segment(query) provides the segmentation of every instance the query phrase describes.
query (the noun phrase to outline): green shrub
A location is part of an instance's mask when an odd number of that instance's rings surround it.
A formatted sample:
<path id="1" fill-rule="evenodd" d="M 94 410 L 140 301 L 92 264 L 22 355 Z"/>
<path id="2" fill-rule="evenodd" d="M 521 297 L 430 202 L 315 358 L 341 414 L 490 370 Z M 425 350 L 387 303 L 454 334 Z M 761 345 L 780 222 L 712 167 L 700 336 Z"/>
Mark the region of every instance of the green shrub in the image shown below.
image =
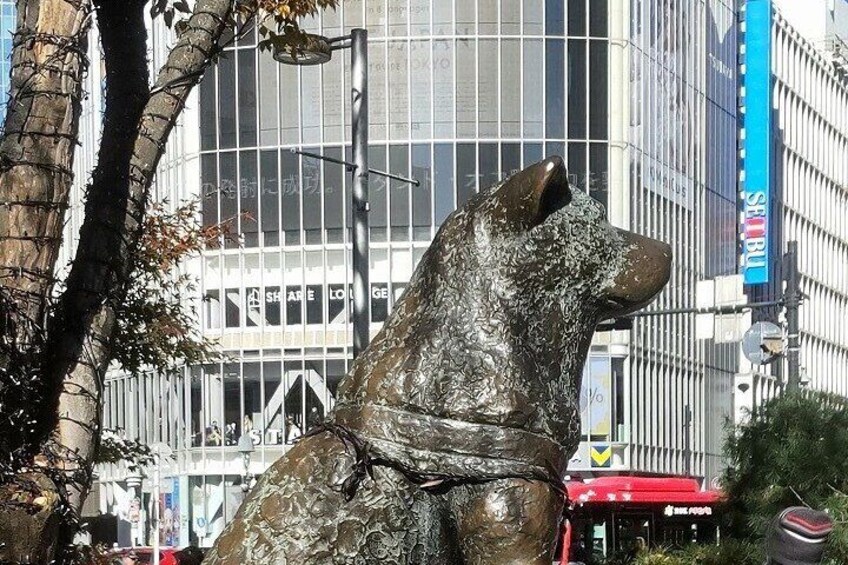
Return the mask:
<path id="1" fill-rule="evenodd" d="M 762 549 L 756 545 L 746 542 L 726 539 L 719 545 L 692 545 L 682 549 L 674 550 L 660 548 L 644 553 L 637 558 L 633 565 L 762 565 L 764 558 Z"/>

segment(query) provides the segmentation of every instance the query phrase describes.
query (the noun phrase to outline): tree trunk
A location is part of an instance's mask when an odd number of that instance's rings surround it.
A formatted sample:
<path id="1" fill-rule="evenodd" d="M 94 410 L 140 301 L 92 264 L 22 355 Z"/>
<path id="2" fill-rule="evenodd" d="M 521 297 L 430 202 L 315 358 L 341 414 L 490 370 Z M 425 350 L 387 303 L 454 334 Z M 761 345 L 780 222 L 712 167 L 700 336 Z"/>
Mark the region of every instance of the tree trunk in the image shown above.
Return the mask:
<path id="1" fill-rule="evenodd" d="M 72 166 L 77 137 L 81 96 L 81 77 L 87 66 L 85 55 L 90 18 L 90 0 L 17 0 L 17 31 L 13 45 L 10 95 L 5 122 L 5 132 L 0 143 L 0 274 L 5 322 L 0 324 L 2 345 L 7 349 L 26 352 L 36 345 L 43 328 L 47 301 L 53 282 L 54 267 L 61 242 L 64 216 L 73 175 Z"/>
<path id="2" fill-rule="evenodd" d="M 148 70 L 145 18 L 146 0 L 94 0 L 105 66 L 107 83 L 103 131 L 98 158 L 87 193 L 85 215 L 75 259 L 49 329 L 50 340 L 46 352 L 45 379 L 52 394 L 39 422 L 42 438 L 58 439 L 63 434 L 80 435 L 90 439 L 77 444 L 56 441 L 50 445 L 68 479 L 69 499 L 74 501 L 84 496 L 91 483 L 91 464 L 100 434 L 101 403 L 101 383 L 99 379 L 62 379 L 74 366 L 86 366 L 88 375 L 96 375 L 107 365 L 110 356 L 108 332 L 92 332 L 90 328 L 111 327 L 115 324 L 113 309 L 100 307 L 119 298 L 118 272 L 122 265 L 112 254 L 121 249 L 127 236 L 122 225 L 127 204 L 130 180 L 130 165 L 135 139 L 131 132 L 136 130 L 149 97 Z M 60 436 L 51 435 L 60 423 Z M 56 409 L 61 397 L 63 401 L 58 414 Z"/>
<path id="3" fill-rule="evenodd" d="M 220 37 L 231 18 L 233 0 L 197 0 L 193 13 L 159 75 L 151 95 L 147 91 L 146 71 L 138 68 L 144 45 L 142 0 L 97 0 L 98 18 L 115 26 L 101 34 L 107 59 L 107 111 L 99 160 L 90 185 L 86 214 L 75 259 L 44 346 L 47 356 L 41 373 L 52 400 L 36 428 L 44 440 L 40 455 L 35 457 L 36 487 L 28 495 L 19 486 L 25 476 L 17 475 L 0 495 L 0 561 L 47 563 L 74 533 L 73 526 L 90 487 L 92 468 L 100 432 L 102 381 L 111 358 L 110 343 L 116 327 L 114 306 L 124 298 L 152 181 L 167 140 L 191 92 L 213 60 Z M 70 112 L 68 134 L 60 139 L 68 145 L 68 158 L 57 166 L 43 188 L 62 206 L 50 206 L 40 216 L 36 213 L 45 206 L 17 205 L 16 213 L 33 215 L 11 225 L 9 216 L 1 217 L 0 237 L 9 230 L 17 254 L 28 239 L 16 236 L 26 227 L 58 249 L 70 177 L 70 166 L 78 119 L 79 80 L 76 97 L 66 97 L 76 104 Z M 18 295 L 39 297 L 23 313 L 39 334 L 46 307 L 44 302 L 51 285 L 56 253 L 35 257 L 35 244 L 29 246 L 36 269 L 25 267 L 10 289 L 24 288 Z M 1 246 L 0 255 L 7 269 L 29 264 L 20 257 L 6 257 Z M 25 17 L 27 6 L 48 4 L 47 0 L 19 0 L 20 17 Z M 51 4 L 80 7 L 89 0 L 52 0 Z M 67 73 L 68 60 L 55 64 L 60 73 Z M 15 501 L 22 498 L 30 500 L 23 513 Z M 45 167 L 40 161 L 31 166 L 43 176 Z M 84 38 L 76 37 L 76 48 L 84 44 Z"/>
<path id="4" fill-rule="evenodd" d="M 176 122 L 192 89 L 198 82 L 216 54 L 218 41 L 230 19 L 233 0 L 198 0 L 193 13 L 161 71 L 138 124 L 127 175 L 110 181 L 119 184 L 100 187 L 113 193 L 103 197 L 104 205 L 88 209 L 66 291 L 61 300 L 64 323 L 51 332 L 50 350 L 56 352 L 50 367 L 51 378 L 60 377 L 62 382 L 58 405 L 58 420 L 44 451 L 48 459 L 58 457 L 68 477 L 68 503 L 74 512 L 79 510 L 87 493 L 100 426 L 102 380 L 111 358 L 109 344 L 116 328 L 114 305 L 124 299 L 151 185 L 168 137 Z M 79 303 L 87 304 L 85 311 L 79 311 Z M 82 327 L 71 323 L 80 319 Z"/>

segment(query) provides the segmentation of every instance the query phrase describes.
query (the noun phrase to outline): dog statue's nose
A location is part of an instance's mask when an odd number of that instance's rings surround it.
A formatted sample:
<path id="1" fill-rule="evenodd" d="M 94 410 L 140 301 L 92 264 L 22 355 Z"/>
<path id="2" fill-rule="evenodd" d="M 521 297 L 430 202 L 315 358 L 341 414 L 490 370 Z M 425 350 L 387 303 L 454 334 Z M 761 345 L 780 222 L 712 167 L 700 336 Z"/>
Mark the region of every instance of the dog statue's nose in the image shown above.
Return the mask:
<path id="1" fill-rule="evenodd" d="M 672 256 L 671 247 L 663 242 L 624 230 L 618 230 L 629 249 L 626 254 L 623 265 L 609 290 L 608 297 L 619 309 L 611 313 L 619 315 L 634 311 L 646 305 L 665 285 L 669 281 Z"/>

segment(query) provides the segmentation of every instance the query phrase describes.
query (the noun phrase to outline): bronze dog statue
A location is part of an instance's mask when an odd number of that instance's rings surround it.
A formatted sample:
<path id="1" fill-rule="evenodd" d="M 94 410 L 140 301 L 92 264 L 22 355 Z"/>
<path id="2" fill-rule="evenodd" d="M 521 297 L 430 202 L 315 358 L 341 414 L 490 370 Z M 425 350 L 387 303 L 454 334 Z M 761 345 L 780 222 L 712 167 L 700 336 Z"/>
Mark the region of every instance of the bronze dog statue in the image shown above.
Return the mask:
<path id="1" fill-rule="evenodd" d="M 647 304 L 669 279 L 671 252 L 666 244 L 611 227 L 604 219 L 603 209 L 584 194 L 570 191 L 564 162 L 555 156 L 534 165 L 474 197 L 445 221 L 387 322 L 341 383 L 337 403 L 326 424 L 300 442 L 264 473 L 205 561 L 212 564 L 528 564 L 550 564 L 564 502 L 561 479 L 580 438 L 578 397 L 581 373 L 597 321 L 631 311 Z"/>

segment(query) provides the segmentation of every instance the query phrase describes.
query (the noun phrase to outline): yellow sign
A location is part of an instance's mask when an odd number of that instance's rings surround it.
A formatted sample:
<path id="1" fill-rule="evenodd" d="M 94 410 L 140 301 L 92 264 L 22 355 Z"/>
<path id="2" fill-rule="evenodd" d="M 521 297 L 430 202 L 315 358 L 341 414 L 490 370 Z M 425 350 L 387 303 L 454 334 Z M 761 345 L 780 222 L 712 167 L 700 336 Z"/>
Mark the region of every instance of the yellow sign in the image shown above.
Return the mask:
<path id="1" fill-rule="evenodd" d="M 596 446 L 591 446 L 590 455 L 592 463 L 592 467 L 600 467 L 605 468 L 611 466 L 611 462 L 612 450 L 610 445 L 598 445 Z"/>

